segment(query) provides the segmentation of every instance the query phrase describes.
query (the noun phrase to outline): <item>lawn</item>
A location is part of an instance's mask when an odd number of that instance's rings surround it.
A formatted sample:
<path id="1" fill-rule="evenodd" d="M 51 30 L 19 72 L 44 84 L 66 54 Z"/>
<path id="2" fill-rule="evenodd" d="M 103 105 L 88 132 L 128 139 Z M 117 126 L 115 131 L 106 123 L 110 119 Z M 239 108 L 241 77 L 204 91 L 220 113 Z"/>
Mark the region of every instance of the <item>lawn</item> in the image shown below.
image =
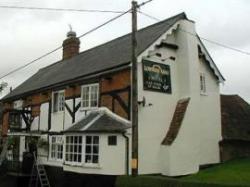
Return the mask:
<path id="1" fill-rule="evenodd" d="M 250 158 L 246 159 L 242 159 L 236 160 L 231 161 L 202 170 L 197 174 L 192 175 L 179 178 L 172 178 L 161 176 L 144 176 L 134 177 L 126 176 L 118 177 L 117 182 L 117 187 L 172 187 L 215 187 L 213 186 L 220 187 L 234 186 L 243 187 L 250 186 Z"/>
<path id="2" fill-rule="evenodd" d="M 238 185 L 249 185 L 250 187 L 250 158 L 246 159 L 240 159 L 227 162 L 210 168 L 205 169 L 201 171 L 197 174 L 181 178 L 183 179 L 181 180 L 190 181 L 200 182 L 215 183 L 221 184 Z"/>

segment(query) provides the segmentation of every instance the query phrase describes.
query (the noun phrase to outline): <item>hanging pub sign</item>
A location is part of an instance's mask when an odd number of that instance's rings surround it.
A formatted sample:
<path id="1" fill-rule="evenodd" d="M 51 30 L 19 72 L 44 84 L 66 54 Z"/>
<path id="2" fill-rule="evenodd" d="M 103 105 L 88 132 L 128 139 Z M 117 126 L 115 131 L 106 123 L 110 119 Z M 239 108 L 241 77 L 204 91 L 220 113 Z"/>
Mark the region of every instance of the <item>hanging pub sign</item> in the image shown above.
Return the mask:
<path id="1" fill-rule="evenodd" d="M 145 60 L 142 61 L 143 71 L 143 84 L 144 90 L 148 90 L 153 91 L 165 93 L 171 93 L 171 86 L 170 69 L 169 65 L 162 64 L 151 61 Z"/>

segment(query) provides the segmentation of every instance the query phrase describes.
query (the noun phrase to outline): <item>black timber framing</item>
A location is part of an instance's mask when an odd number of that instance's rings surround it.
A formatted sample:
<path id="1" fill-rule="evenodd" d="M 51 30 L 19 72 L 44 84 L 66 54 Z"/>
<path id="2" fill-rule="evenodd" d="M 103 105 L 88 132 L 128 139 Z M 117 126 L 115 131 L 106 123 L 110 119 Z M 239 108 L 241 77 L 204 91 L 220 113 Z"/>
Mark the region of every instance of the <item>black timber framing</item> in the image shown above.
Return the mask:
<path id="1" fill-rule="evenodd" d="M 8 112 L 9 112 L 10 118 L 11 116 L 12 115 L 16 115 L 14 114 L 20 115 L 23 119 L 25 123 L 26 127 L 25 129 L 26 131 L 30 131 L 30 128 L 32 123 L 34 119 L 32 116 L 32 114 L 31 110 L 24 109 L 20 110 L 14 109 L 10 109 L 5 111 Z M 19 130 L 22 130 L 21 126 Z M 15 130 L 17 130 L 16 128 Z"/>
<path id="2" fill-rule="evenodd" d="M 49 104 L 48 115 L 48 130 L 52 129 L 51 128 L 51 120 L 52 106 L 52 100 L 49 100 Z"/>
<path id="3" fill-rule="evenodd" d="M 127 87 L 120 89 L 109 91 L 101 93 L 101 96 L 108 95 L 112 97 L 112 112 L 116 111 L 115 110 L 115 101 L 119 101 L 118 102 L 125 112 L 127 113 L 128 119 L 130 119 L 130 110 L 131 106 L 130 102 L 131 94 L 130 89 L 131 89 L 129 85 L 128 87 Z M 123 100 L 119 94 L 126 92 L 128 93 L 128 100 L 127 102 Z"/>
<path id="4" fill-rule="evenodd" d="M 30 131 L 31 125 L 34 119 L 31 114 L 21 113 L 21 115 L 26 125 L 26 130 L 29 131 Z"/>
<path id="5" fill-rule="evenodd" d="M 75 121 L 75 115 L 77 111 L 78 111 L 81 106 L 81 102 L 80 102 L 76 105 L 75 99 L 77 98 L 73 98 L 73 112 L 65 101 L 65 107 L 69 113 L 72 118 L 72 123 L 76 122 Z"/>

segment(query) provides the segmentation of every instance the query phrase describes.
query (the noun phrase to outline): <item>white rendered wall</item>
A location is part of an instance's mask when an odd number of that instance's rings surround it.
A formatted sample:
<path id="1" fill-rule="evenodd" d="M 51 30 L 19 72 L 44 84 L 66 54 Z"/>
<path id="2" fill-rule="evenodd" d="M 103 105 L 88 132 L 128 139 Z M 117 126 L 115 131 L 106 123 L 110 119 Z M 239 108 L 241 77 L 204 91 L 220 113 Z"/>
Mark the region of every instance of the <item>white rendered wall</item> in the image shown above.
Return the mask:
<path id="1" fill-rule="evenodd" d="M 65 106 L 64 111 L 54 112 L 51 113 L 51 127 L 50 131 L 55 132 L 59 132 L 64 130 L 72 126 L 72 118 L 69 113 Z M 47 129 L 48 131 L 48 119 L 49 113 L 48 115 L 49 109 L 49 103 L 44 103 L 41 105 L 40 112 L 40 130 L 46 131 Z M 75 122 L 84 116 L 85 116 L 85 111 L 82 111 L 81 108 L 76 112 L 75 117 Z M 73 108 L 73 99 L 67 99 L 69 100 L 65 100 L 65 101 L 71 110 L 72 112 Z M 76 106 L 79 102 L 80 104 L 80 98 L 76 98 Z M 33 127 L 37 129 L 37 125 L 33 125 L 35 126 Z"/>
<path id="2" fill-rule="evenodd" d="M 65 106 L 64 121 L 63 129 L 61 130 L 64 130 L 68 128 L 72 125 L 72 118 L 71 116 Z M 65 102 L 69 107 L 72 112 L 73 110 L 73 99 L 68 99 L 70 100 L 65 100 Z"/>
<path id="3" fill-rule="evenodd" d="M 43 131 L 47 131 L 48 129 L 48 123 L 49 103 L 43 103 L 42 105 L 41 103 L 40 110 L 40 130 Z"/>
<path id="4" fill-rule="evenodd" d="M 25 136 L 20 136 L 20 143 L 19 148 L 20 146 L 19 153 L 19 160 L 22 161 L 23 159 L 23 152 L 27 151 L 25 149 Z"/>
<path id="5" fill-rule="evenodd" d="M 81 109 L 81 106 L 77 112 L 76 111 L 75 117 L 75 121 L 77 121 L 83 117 L 84 115 L 85 117 L 85 111 Z M 76 98 L 75 101 L 76 105 L 80 103 L 81 102 L 81 98 Z"/>
<path id="6" fill-rule="evenodd" d="M 171 146 L 166 147 L 166 149 L 169 149 L 169 173 L 166 173 L 163 167 L 163 174 L 172 176 L 179 175 L 183 175 L 197 172 L 199 168 L 199 144 L 200 136 L 199 103 L 200 92 L 199 71 L 198 56 L 197 39 L 194 37 L 178 30 L 176 37 L 176 42 L 179 47 L 177 54 L 178 73 L 180 80 L 179 82 L 180 98 L 190 97 L 191 98 L 181 127 L 177 137 L 174 142 Z M 188 31 L 188 32 L 195 33 L 194 23 L 187 21 L 181 21 L 180 29 Z"/>
<path id="7" fill-rule="evenodd" d="M 221 112 L 219 102 L 220 104 L 220 100 L 219 83 L 215 79 L 214 75 L 209 71 L 209 67 L 206 65 L 204 60 L 200 60 L 200 71 L 205 74 L 206 82 L 206 95 L 200 95 L 200 106 L 201 114 L 200 118 L 201 130 L 202 136 L 201 134 L 200 147 L 200 165 L 215 163 L 220 162 L 219 147 L 219 142 L 222 138 L 221 133 Z"/>
<path id="8" fill-rule="evenodd" d="M 139 109 L 139 164 L 139 174 L 155 173 L 159 173 L 159 170 L 161 163 L 159 159 L 161 154 L 160 149 L 161 142 L 166 133 L 166 132 L 169 127 L 171 119 L 173 115 L 177 98 L 178 87 L 176 87 L 178 84 L 178 78 L 176 73 L 176 66 L 175 62 L 171 62 L 170 60 L 163 62 L 156 58 L 151 57 L 150 60 L 161 63 L 170 65 L 171 76 L 172 94 L 167 94 L 155 92 L 145 91 L 143 89 L 142 70 L 142 66 L 139 62 L 138 71 L 138 88 L 140 91 L 138 96 L 140 101 L 143 95 L 146 99 L 147 104 L 151 103 L 154 105 L 144 107 L 140 106 Z M 173 51 L 165 49 L 165 54 L 170 55 Z"/>
<path id="9" fill-rule="evenodd" d="M 151 48 L 153 48 L 149 51 L 150 57 L 146 57 L 148 52 L 144 52 L 142 59 L 152 60 L 152 61 L 163 64 L 168 64 L 170 67 L 172 93 L 168 94 L 156 92 L 147 91 L 143 90 L 143 76 L 141 60 L 138 64 L 138 97 L 140 101 L 144 95 L 147 104 L 151 103 L 154 105 L 144 107 L 140 106 L 139 109 L 139 158 L 138 162 L 139 168 L 139 173 L 142 174 L 161 173 L 161 168 L 163 163 L 160 161 L 162 153 L 161 150 L 161 143 L 170 125 L 171 120 L 175 109 L 176 103 L 179 97 L 179 89 L 178 84 L 179 80 L 178 73 L 177 74 L 178 69 L 177 62 L 169 59 L 164 61 L 160 59 L 165 59 L 171 56 L 176 57 L 176 51 L 172 49 L 160 48 L 162 49 L 154 49 L 154 46 L 162 40 L 166 38 L 169 43 L 175 43 L 175 32 L 173 30 L 168 36 L 161 37 Z M 154 56 L 150 56 L 157 52 L 162 54 L 161 58 Z"/>
<path id="10" fill-rule="evenodd" d="M 50 131 L 55 132 L 59 132 L 63 130 L 64 128 L 64 121 L 65 111 L 60 111 L 58 112 L 52 112 L 51 115 L 51 127 Z"/>
<path id="11" fill-rule="evenodd" d="M 176 52 L 170 49 L 157 49 L 157 51 L 149 51 L 149 54 L 159 52 L 163 54 L 162 59 L 172 56 L 176 57 L 175 61 L 168 60 L 164 61 L 154 56 L 150 57 L 151 60 L 156 62 L 170 65 L 171 76 L 172 94 L 166 94 L 148 91 L 143 90 L 142 70 L 141 63 L 138 64 L 138 91 L 139 101 L 145 96 L 147 103 L 153 103 L 153 106 L 139 107 L 139 174 L 161 173 L 165 175 L 172 176 L 183 175 L 197 172 L 201 164 L 215 163 L 219 161 L 219 156 L 218 142 L 220 138 L 220 118 L 219 86 L 215 79 L 208 79 L 208 85 L 214 93 L 210 95 L 205 99 L 200 97 L 200 64 L 198 56 L 198 43 L 197 38 L 184 32 L 178 30 L 168 35 L 167 40 L 171 43 L 175 42 L 180 47 Z M 187 98 L 191 97 L 181 128 L 177 137 L 171 146 L 162 146 L 161 143 L 167 132 L 177 103 L 179 99 Z M 195 33 L 194 22 L 183 20 L 178 23 L 181 28 L 190 32 Z M 203 70 L 209 74 L 211 70 Z M 144 57 L 148 55 L 145 52 Z M 207 136 L 203 135 L 208 132 Z M 205 124 L 202 120 L 206 120 Z"/>
<path id="12" fill-rule="evenodd" d="M 31 129 L 30 127 L 31 131 L 38 131 L 39 129 L 40 117 L 38 116 L 36 117 L 35 117 L 31 125 Z"/>

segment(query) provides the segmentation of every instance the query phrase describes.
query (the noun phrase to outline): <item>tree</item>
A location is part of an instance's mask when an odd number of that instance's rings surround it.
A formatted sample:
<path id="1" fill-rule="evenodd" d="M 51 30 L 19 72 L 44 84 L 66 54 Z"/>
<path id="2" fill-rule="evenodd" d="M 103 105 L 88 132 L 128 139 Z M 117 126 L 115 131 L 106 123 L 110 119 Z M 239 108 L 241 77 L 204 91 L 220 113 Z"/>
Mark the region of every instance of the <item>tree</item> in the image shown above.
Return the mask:
<path id="1" fill-rule="evenodd" d="M 8 83 L 7 82 L 4 82 L 0 83 L 0 93 L 2 93 L 2 92 L 8 85 Z"/>

